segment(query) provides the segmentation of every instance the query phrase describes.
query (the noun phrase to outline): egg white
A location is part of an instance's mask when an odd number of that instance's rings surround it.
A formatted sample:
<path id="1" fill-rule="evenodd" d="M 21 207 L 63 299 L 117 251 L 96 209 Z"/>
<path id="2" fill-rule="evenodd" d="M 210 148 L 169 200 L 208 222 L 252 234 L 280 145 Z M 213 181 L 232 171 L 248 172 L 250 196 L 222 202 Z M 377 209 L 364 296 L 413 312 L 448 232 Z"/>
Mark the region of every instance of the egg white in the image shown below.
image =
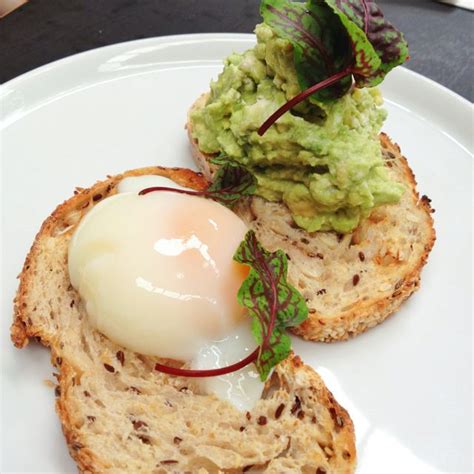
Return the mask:
<path id="1" fill-rule="evenodd" d="M 199 378 L 198 382 L 202 390 L 207 393 L 211 393 L 222 399 L 228 400 L 237 408 L 242 411 L 250 411 L 261 397 L 264 386 L 253 363 L 239 370 L 222 376 Z M 246 320 L 220 340 L 205 342 L 191 362 L 191 369 L 214 369 L 228 366 L 241 360 L 255 350 L 256 344 L 250 329 L 250 321 Z"/>

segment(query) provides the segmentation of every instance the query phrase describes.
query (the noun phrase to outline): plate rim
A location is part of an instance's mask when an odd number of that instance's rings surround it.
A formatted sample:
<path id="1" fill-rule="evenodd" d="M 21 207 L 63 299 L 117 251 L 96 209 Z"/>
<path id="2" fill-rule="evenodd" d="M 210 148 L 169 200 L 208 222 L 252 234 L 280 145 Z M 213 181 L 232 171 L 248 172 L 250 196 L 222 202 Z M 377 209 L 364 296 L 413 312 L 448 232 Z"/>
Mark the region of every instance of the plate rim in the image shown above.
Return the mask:
<path id="1" fill-rule="evenodd" d="M 32 79 L 42 73 L 50 71 L 54 68 L 82 58 L 122 47 L 139 45 L 144 46 L 148 43 L 167 43 L 178 39 L 187 40 L 211 40 L 220 38 L 230 40 L 255 40 L 255 34 L 251 33 L 228 33 L 198 33 L 167 35 L 131 40 L 106 45 L 69 55 L 50 62 L 25 72 L 1 84 L 0 88 L 14 87 L 21 84 L 22 81 L 26 81 Z M 396 69 L 403 69 L 407 75 L 411 75 L 430 84 L 457 100 L 465 106 L 471 107 L 473 105 L 470 101 L 451 89 L 428 77 L 416 71 L 409 69 L 403 65 Z M 4 99 L 0 93 L 0 102 Z"/>

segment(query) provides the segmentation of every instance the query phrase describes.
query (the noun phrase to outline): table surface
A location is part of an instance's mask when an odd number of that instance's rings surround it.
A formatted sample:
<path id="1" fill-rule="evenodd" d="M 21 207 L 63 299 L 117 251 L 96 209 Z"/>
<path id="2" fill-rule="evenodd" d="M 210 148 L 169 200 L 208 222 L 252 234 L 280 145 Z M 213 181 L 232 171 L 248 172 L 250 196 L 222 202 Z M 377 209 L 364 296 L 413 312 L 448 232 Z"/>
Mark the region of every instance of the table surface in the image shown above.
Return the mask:
<path id="1" fill-rule="evenodd" d="M 73 54 L 106 45 L 131 40 L 172 34 L 206 32 L 251 32 L 259 20 L 259 0 L 143 0 L 139 2 L 131 0 L 30 0 L 27 4 L 0 20 L 0 84 L 37 67 Z M 474 43 L 474 13 L 428 0 L 379 0 L 387 18 L 405 33 L 410 45 L 411 59 L 406 66 L 444 85 L 473 102 L 474 69 L 472 55 Z"/>

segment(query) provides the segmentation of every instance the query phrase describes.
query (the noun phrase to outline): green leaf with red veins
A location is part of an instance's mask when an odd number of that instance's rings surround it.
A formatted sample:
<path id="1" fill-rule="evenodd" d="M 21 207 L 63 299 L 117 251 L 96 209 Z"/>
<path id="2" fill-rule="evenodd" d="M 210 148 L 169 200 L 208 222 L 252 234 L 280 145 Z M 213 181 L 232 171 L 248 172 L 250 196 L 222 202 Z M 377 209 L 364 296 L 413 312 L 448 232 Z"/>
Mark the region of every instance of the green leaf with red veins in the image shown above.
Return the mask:
<path id="1" fill-rule="evenodd" d="M 287 256 L 283 251 L 269 252 L 264 249 L 258 241 L 253 231 L 249 231 L 234 255 L 234 260 L 250 266 L 250 272 L 238 292 L 238 300 L 241 305 L 248 309 L 252 320 L 252 331 L 256 341 L 260 346 L 260 350 L 256 365 L 262 381 L 266 380 L 272 368 L 281 361 L 287 358 L 291 349 L 291 340 L 286 332 L 286 328 L 301 324 L 307 318 L 308 309 L 304 299 L 300 293 L 287 282 L 287 273 L 288 267 Z"/>
<path id="2" fill-rule="evenodd" d="M 256 187 L 256 179 L 244 166 L 229 162 L 221 162 L 223 163 L 217 172 L 212 183 L 205 192 L 205 196 L 214 200 L 228 207 L 232 208 L 239 199 L 245 196 L 254 194 Z"/>
<path id="3" fill-rule="evenodd" d="M 371 87 L 379 84 L 390 70 L 406 61 L 409 57 L 408 45 L 404 38 L 403 34 L 385 19 L 381 9 L 374 0 L 324 0 L 339 18 L 351 37 L 353 46 L 355 63 L 352 68 L 357 87 Z"/>
<path id="4" fill-rule="evenodd" d="M 296 72 L 301 90 L 305 90 L 312 85 L 321 81 L 350 66 L 352 59 L 352 50 L 348 35 L 337 16 L 323 2 L 296 3 L 289 0 L 262 0 L 260 9 L 264 22 L 281 38 L 288 40 L 293 48 Z M 348 91 L 352 83 L 350 74 L 335 84 L 319 91 L 309 97 L 312 102 L 318 103 L 331 101 L 340 97 Z"/>
<path id="5" fill-rule="evenodd" d="M 402 33 L 395 29 L 384 17 L 379 7 L 371 0 L 310 0 L 305 4 L 291 2 L 290 0 L 262 0 L 261 11 L 264 21 L 281 37 L 289 40 L 294 48 L 295 66 L 302 91 L 270 115 L 258 129 L 258 133 L 261 137 L 281 116 L 309 97 L 312 102 L 336 100 L 349 90 L 354 77 L 356 87 L 373 87 L 380 83 L 392 68 L 404 62 L 409 58 L 408 47 Z"/>

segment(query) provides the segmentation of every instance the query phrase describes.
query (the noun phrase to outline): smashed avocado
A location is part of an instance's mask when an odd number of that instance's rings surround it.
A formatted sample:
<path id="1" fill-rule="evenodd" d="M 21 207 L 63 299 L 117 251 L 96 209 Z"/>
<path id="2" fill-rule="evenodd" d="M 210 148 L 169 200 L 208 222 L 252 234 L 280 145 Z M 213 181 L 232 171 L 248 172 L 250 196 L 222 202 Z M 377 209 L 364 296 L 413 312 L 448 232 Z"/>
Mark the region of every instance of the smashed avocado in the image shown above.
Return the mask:
<path id="1" fill-rule="evenodd" d="M 404 189 L 401 184 L 391 181 L 384 167 L 378 135 L 386 115 L 378 89 L 354 89 L 333 103 L 314 105 L 306 101 L 284 115 L 261 137 L 257 132 L 259 126 L 277 109 L 300 92 L 295 69 L 291 44 L 287 41 L 277 37 L 269 26 L 262 24 L 256 27 L 257 46 L 241 54 L 234 53 L 226 59 L 224 69 L 216 81 L 211 82 L 211 93 L 206 106 L 191 115 L 194 136 L 203 152 L 221 154 L 248 167 L 257 179 L 257 194 L 271 201 L 283 201 L 288 206 L 295 222 L 309 232 L 332 230 L 343 233 L 352 231 L 364 217 L 368 216 L 374 207 L 398 202 Z"/>

